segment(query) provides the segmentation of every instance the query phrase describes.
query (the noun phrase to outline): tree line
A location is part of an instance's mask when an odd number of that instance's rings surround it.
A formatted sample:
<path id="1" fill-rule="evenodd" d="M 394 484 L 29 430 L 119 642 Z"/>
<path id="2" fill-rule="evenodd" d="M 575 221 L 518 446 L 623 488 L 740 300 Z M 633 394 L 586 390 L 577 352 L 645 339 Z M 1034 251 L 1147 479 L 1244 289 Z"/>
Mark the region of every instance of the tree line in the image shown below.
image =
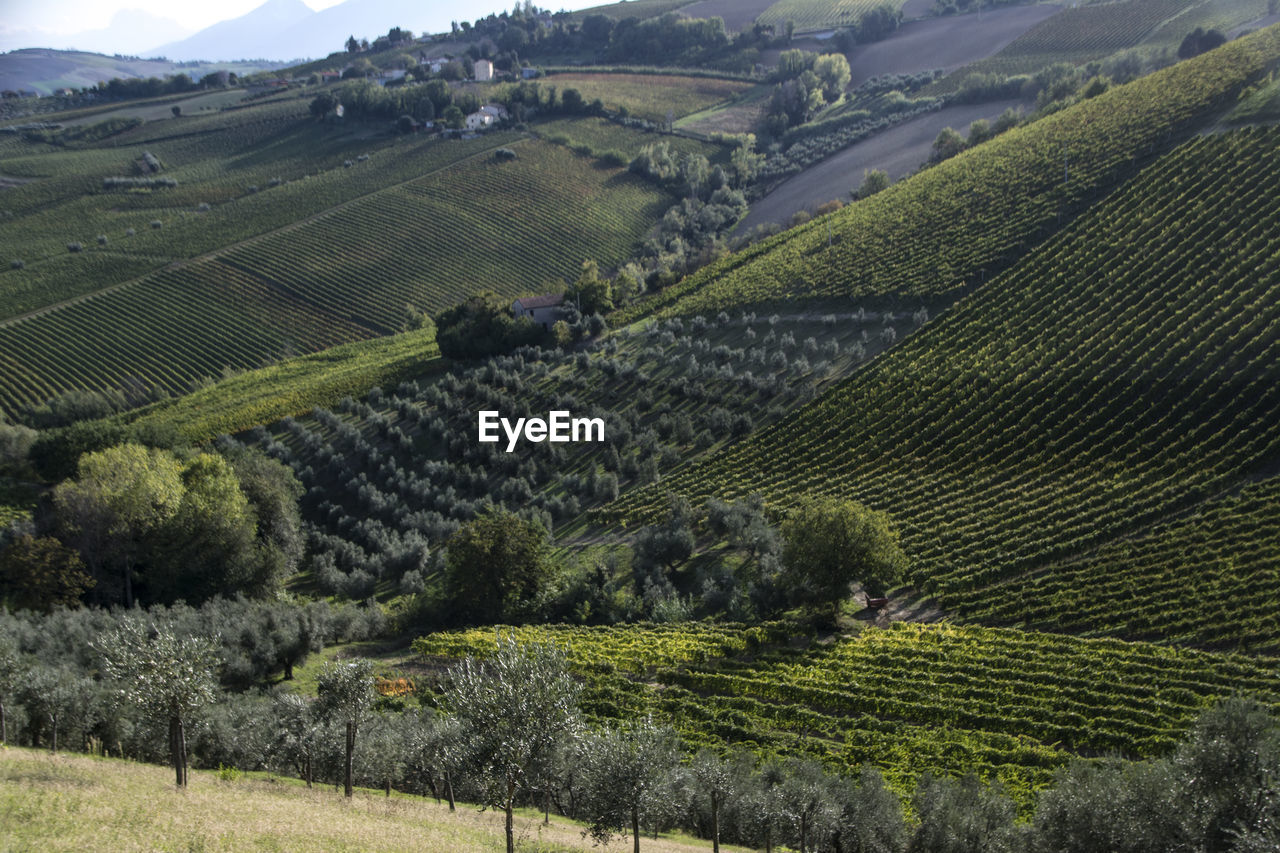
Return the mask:
<path id="1" fill-rule="evenodd" d="M 97 671 L 77 679 L 40 680 L 8 639 L 0 640 L 0 726 L 10 738 L 14 713 L 53 729 L 47 745 L 56 750 L 57 726 L 85 710 L 70 697 L 94 684 L 106 702 L 126 705 L 150 737 L 152 761 L 162 756 L 174 767 L 176 785 L 186 786 L 188 763 L 267 769 L 338 787 L 349 797 L 358 783 L 390 792 L 393 787 L 442 799 L 477 803 L 504 811 L 507 850 L 514 850 L 514 809 L 525 805 L 574 818 L 597 842 L 628 836 L 637 852 L 647 837 L 680 827 L 719 845 L 730 842 L 768 851 L 781 846 L 814 853 L 857 851 L 1039 853 L 1173 850 L 1250 853 L 1275 849 L 1280 839 L 1280 723 L 1265 705 L 1236 697 L 1204 712 L 1181 745 L 1167 757 L 1138 762 L 1115 759 L 1080 760 L 1063 768 L 1030 815 L 1021 815 L 1000 785 L 975 778 L 920 777 L 907 805 L 874 767 L 826 767 L 811 760 L 755 754 L 745 749 L 690 752 L 671 728 L 651 719 L 589 722 L 577 706 L 582 686 L 570 672 L 563 650 L 501 637 L 483 660 L 469 657 L 445 669 L 424 707 L 404 710 L 375 691 L 370 661 L 332 661 L 320 672 L 315 700 L 284 691 L 243 695 L 234 710 L 209 675 L 216 643 L 129 616 L 93 641 Z"/>

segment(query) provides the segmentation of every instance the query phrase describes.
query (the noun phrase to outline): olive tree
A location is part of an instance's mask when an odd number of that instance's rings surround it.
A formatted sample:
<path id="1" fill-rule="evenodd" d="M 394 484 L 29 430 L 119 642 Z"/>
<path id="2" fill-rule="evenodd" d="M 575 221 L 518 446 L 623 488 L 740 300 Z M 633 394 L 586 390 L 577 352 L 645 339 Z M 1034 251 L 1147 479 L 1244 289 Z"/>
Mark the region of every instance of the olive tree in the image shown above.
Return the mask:
<path id="1" fill-rule="evenodd" d="M 297 694 L 283 693 L 275 697 L 273 707 L 275 742 L 271 753 L 277 765 L 287 767 L 304 779 L 307 787 L 312 787 L 314 767 L 320 733 L 320 725 L 311 703 Z"/>
<path id="2" fill-rule="evenodd" d="M 353 796 L 352 771 L 355 744 L 359 725 L 367 715 L 376 697 L 373 687 L 372 662 L 360 659 L 351 661 L 326 664 L 319 677 L 318 692 L 320 703 L 320 712 L 322 717 L 342 723 L 345 729 L 344 794 L 348 799 Z"/>
<path id="3" fill-rule="evenodd" d="M 588 830 L 596 841 L 606 844 L 615 834 L 624 835 L 630 831 L 636 853 L 640 850 L 640 827 L 642 819 L 667 811 L 664 801 L 670 799 L 669 789 L 673 770 L 679 766 L 679 740 L 673 730 L 645 721 L 623 728 L 610 728 L 585 740 L 581 747 L 579 763 L 584 773 L 583 785 L 587 808 Z"/>
<path id="4" fill-rule="evenodd" d="M 564 652 L 552 646 L 533 644 L 521 647 L 512 636 L 498 639 L 494 653 L 484 662 L 470 656 L 448 671 L 440 705 L 457 719 L 466 762 L 487 805 L 505 810 L 506 851 L 514 852 L 513 810 L 517 795 L 537 790 L 540 770 L 552 761 L 560 741 L 577 738 L 582 724 L 577 702 L 582 687 L 569 673 Z"/>
<path id="5" fill-rule="evenodd" d="M 7 729 L 8 719 L 6 715 L 7 704 L 22 684 L 27 667 L 23 662 L 14 643 L 6 637 L 0 637 L 0 745 L 7 744 Z"/>
<path id="6" fill-rule="evenodd" d="M 122 702 L 139 710 L 147 718 L 168 721 L 171 759 L 178 787 L 185 787 L 187 782 L 186 726 L 191 717 L 214 700 L 217 691 L 214 670 L 218 660 L 216 641 L 205 637 L 179 636 L 168 626 L 155 626 L 148 631 L 141 619 L 124 617 L 117 626 L 103 633 L 95 645 L 102 656 L 104 674 L 116 684 L 117 695 Z"/>
<path id="7" fill-rule="evenodd" d="M 735 776 L 729 763 L 708 749 L 702 749 L 695 755 L 690 765 L 689 772 L 692 790 L 692 799 L 696 807 L 705 802 L 709 809 L 710 825 L 710 832 L 714 853 L 720 853 L 721 817 L 727 802 L 736 793 Z"/>

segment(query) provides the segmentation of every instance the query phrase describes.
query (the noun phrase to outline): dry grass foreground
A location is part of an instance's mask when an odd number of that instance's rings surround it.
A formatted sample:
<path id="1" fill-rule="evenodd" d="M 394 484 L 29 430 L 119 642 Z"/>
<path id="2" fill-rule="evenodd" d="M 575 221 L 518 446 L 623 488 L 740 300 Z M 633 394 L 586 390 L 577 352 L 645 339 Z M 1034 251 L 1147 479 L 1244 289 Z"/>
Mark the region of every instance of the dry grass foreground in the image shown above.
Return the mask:
<path id="1" fill-rule="evenodd" d="M 461 805 L 454 814 L 429 799 L 359 789 L 350 803 L 324 784 L 310 790 L 293 781 L 254 774 L 225 782 L 213 771 L 191 771 L 188 790 L 177 791 L 167 768 L 117 760 L 0 746 L 0 850 L 7 851 L 319 851 L 504 851 L 502 813 Z M 542 826 L 541 815 L 527 812 L 516 815 L 517 850 L 543 852 L 592 850 L 630 852 L 630 838 L 595 848 L 582 834 L 582 825 L 553 816 L 549 826 Z M 709 850 L 711 845 L 683 837 L 643 838 L 641 850 L 662 853 Z"/>

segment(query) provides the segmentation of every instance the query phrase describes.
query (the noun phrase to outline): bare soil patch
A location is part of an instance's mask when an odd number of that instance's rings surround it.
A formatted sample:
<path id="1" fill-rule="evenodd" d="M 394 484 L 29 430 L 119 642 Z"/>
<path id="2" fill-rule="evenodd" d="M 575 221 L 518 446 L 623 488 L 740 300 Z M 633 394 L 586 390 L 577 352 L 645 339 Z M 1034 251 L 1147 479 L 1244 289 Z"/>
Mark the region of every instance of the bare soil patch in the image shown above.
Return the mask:
<path id="1" fill-rule="evenodd" d="M 810 210 L 833 199 L 849 202 L 849 192 L 860 185 L 865 171 L 876 169 L 886 171 L 894 182 L 915 170 L 929 157 L 933 142 L 942 128 L 951 127 L 965 134 L 973 120 L 996 118 L 1008 108 L 1029 105 L 1017 99 L 974 105 L 959 105 L 917 117 L 853 145 L 784 182 L 767 196 L 751 205 L 751 210 L 738 227 L 738 233 L 745 233 L 760 225 L 771 223 L 783 225 L 799 210 Z"/>

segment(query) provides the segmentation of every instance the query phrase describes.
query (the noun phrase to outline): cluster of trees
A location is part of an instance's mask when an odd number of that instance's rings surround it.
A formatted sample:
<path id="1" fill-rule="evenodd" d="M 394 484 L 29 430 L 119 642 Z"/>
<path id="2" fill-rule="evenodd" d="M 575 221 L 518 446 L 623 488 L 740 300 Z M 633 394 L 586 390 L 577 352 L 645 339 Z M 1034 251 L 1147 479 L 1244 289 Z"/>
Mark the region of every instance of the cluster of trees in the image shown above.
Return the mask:
<path id="1" fill-rule="evenodd" d="M 1218 47 L 1226 43 L 1227 39 L 1223 33 L 1216 29 L 1205 29 L 1201 27 L 1197 27 L 1189 33 L 1180 44 L 1177 54 L 1180 59 L 1188 59 Z"/>
<path id="2" fill-rule="evenodd" d="M 100 752 L 152 761 L 172 760 L 182 785 L 188 761 L 183 755 L 189 735 L 196 739 L 199 766 L 214 766 L 234 752 L 239 729 L 252 720 L 263 699 L 262 686 L 279 674 L 291 679 L 294 666 L 329 643 L 363 640 L 382 633 L 387 625 L 380 610 L 349 605 L 267 603 L 218 598 L 196 609 L 186 605 L 152 607 L 148 610 L 59 609 L 47 614 L 36 610 L 0 611 L 0 736 L 3 742 Z M 167 748 L 160 734 L 168 728 Z"/>
<path id="3" fill-rule="evenodd" d="M 777 83 L 764 120 L 763 130 L 771 136 L 779 137 L 790 127 L 801 125 L 827 105 L 840 99 L 849 83 L 851 74 L 847 59 L 842 53 L 821 54 L 793 49 L 781 52 L 775 76 Z"/>
<path id="4" fill-rule="evenodd" d="M 74 475 L 54 488 L 46 508 L 30 523 L 9 531 L 11 540 L 0 554 L 0 575 L 4 597 L 14 605 L 44 609 L 75 605 L 84 599 L 101 604 L 187 601 L 197 604 L 219 595 L 243 594 L 262 598 L 275 594 L 297 567 L 303 551 L 298 502 L 302 490 L 290 469 L 259 452 L 243 449 L 228 455 L 204 452 L 179 453 L 128 442 L 83 454 Z"/>
<path id="5" fill-rule="evenodd" d="M 952 128 L 948 127 L 940 131 L 933 144 L 930 157 L 930 163 L 938 163 L 1016 127 L 1021 122 L 1021 115 L 1010 107 L 993 123 L 981 118 L 971 123 L 967 139 Z"/>
<path id="6" fill-rule="evenodd" d="M 492 291 L 483 291 L 446 310 L 435 318 L 438 344 L 443 355 L 455 359 L 474 359 L 508 353 L 522 346 L 537 346 L 550 342 L 548 331 L 528 317 L 517 318 L 513 316 L 511 305 Z"/>
<path id="7" fill-rule="evenodd" d="M 579 22 L 566 13 L 550 14 L 533 6 L 492 15 L 474 22 L 454 23 L 453 37 L 475 43 L 479 56 L 493 59 L 497 68 L 499 59 L 521 57 L 545 60 L 561 57 L 589 55 L 601 60 L 623 64 L 661 64 L 749 72 L 760 61 L 762 49 L 788 44 L 791 30 L 776 35 L 772 27 L 759 25 L 730 37 L 720 18 L 690 19 L 671 13 L 641 20 L 630 16 L 619 20 L 604 14 L 587 15 Z"/>
<path id="8" fill-rule="evenodd" d="M 343 108 L 345 118 L 397 120 L 404 115 L 416 121 L 431 121 L 438 117 L 451 127 L 461 127 L 465 116 L 479 109 L 480 101 L 476 94 L 450 87 L 442 78 L 415 84 L 384 88 L 368 80 L 358 79 L 347 81 L 331 89 L 322 92 L 313 99 L 309 108 L 312 115 L 321 118 L 331 115 L 340 104 Z"/>
<path id="9" fill-rule="evenodd" d="M 695 153 L 673 154 L 666 142 L 645 145 L 628 166 L 631 172 L 659 183 L 680 196 L 681 200 L 664 214 L 656 235 L 643 243 L 639 261 L 645 281 L 652 287 L 660 287 L 676 280 L 724 253 L 723 237 L 747 213 L 748 205 L 742 187 L 755 176 L 760 160 L 753 150 L 754 138 L 747 137 L 737 146 L 728 171 L 721 164 L 712 167 L 705 156 Z"/>
<path id="10" fill-rule="evenodd" d="M 867 344 L 803 339 L 776 326 L 778 319 L 744 315 L 740 321 L 724 316 L 665 321 L 623 341 L 614 337 L 576 353 L 525 347 L 477 365 L 464 365 L 430 383 L 408 382 L 387 393 L 375 388 L 365 400 L 346 400 L 333 412 L 319 410 L 307 421 L 286 420 L 279 440 L 260 430 L 249 437 L 251 443 L 292 468 L 307 492 L 301 501 L 310 574 L 323 591 L 362 601 L 380 584 L 418 595 L 416 619 L 456 619 L 465 609 L 444 585 L 448 543 L 462 527 L 501 505 L 547 530 L 615 499 L 628 486 L 657 483 L 688 454 L 749 433 L 763 417 L 778 417 L 785 402 L 807 399 L 841 353 L 863 358 Z M 792 604 L 769 575 L 762 579 L 735 567 L 738 557 L 729 554 L 660 576 L 625 559 L 558 566 L 546 595 L 524 601 L 521 618 L 605 622 L 641 618 L 668 620 L 690 613 L 748 618 Z M 508 418 L 540 416 L 555 408 L 606 420 L 606 442 L 566 453 L 563 444 L 527 444 L 510 455 L 496 445 L 475 442 L 476 410 L 499 410 Z M 567 292 L 586 307 L 617 297 L 620 278 L 609 281 L 589 262 Z M 707 334 L 740 322 L 751 346 L 711 346 Z M 511 313 L 495 301 L 486 309 L 502 324 Z M 477 331 L 460 339 L 471 342 L 482 335 Z"/>
<path id="11" fill-rule="evenodd" d="M 97 96 L 117 100 L 157 97 L 163 95 L 178 94 L 205 89 L 216 89 L 238 86 L 239 80 L 234 72 L 216 71 L 205 75 L 197 82 L 185 73 L 180 73 L 162 78 L 153 77 L 141 78 L 114 78 L 98 84 L 94 92 Z"/>
<path id="12" fill-rule="evenodd" d="M 376 693 L 368 661 L 341 661 L 325 665 L 315 701 L 284 692 L 228 695 L 209 676 L 217 655 L 213 644 L 128 615 L 94 642 L 87 656 L 94 661 L 92 674 L 37 675 L 12 639 L 0 638 L 0 734 L 17 742 L 54 745 L 58 730 L 82 735 L 75 743 L 116 753 L 118 742 L 84 734 L 86 716 L 104 715 L 87 728 L 108 735 L 127 718 L 146 759 L 169 761 L 179 787 L 186 783 L 188 764 L 276 770 L 307 780 L 331 781 L 351 797 L 355 783 L 385 788 L 475 802 L 504 811 L 508 852 L 515 849 L 514 808 L 528 804 L 582 821 L 597 841 L 629 836 L 638 852 L 646 835 L 680 827 L 712 841 L 773 849 L 776 844 L 814 853 L 853 850 L 912 853 L 982 850 L 991 853 L 1180 850 L 1208 853 L 1261 853 L 1280 845 L 1280 723 L 1257 701 L 1234 697 L 1205 712 L 1176 751 L 1162 760 L 1084 760 L 1064 767 L 1029 819 L 1020 822 L 1015 804 L 1000 787 L 971 777 L 917 779 L 910 817 L 874 767 L 828 769 L 809 759 L 757 756 L 744 749 L 690 754 L 674 730 L 650 720 L 614 721 L 590 727 L 579 709 L 582 686 L 570 673 L 563 650 L 500 638 L 485 660 L 468 658 L 445 671 L 431 709 L 404 710 Z"/>

